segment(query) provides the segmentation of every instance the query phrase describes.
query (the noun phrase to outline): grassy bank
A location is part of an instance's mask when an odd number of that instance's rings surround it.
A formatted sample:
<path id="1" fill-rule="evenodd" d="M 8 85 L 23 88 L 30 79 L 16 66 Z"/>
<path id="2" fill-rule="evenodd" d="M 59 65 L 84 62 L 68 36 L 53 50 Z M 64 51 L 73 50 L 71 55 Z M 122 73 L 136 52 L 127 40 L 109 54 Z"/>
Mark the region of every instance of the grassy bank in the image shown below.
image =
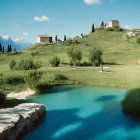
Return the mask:
<path id="1" fill-rule="evenodd" d="M 8 75 L 25 75 L 27 71 L 21 70 L 10 70 L 9 66 L 9 62 L 13 59 L 19 62 L 22 59 L 33 58 L 31 59 L 36 60 L 42 62 L 42 66 L 39 70 L 43 72 L 45 77 L 48 73 L 57 72 L 64 75 L 68 79 L 54 84 L 59 85 L 68 85 L 81 84 L 97 86 L 114 87 L 124 88 L 128 89 L 140 87 L 140 82 L 139 84 L 140 79 L 139 75 L 140 71 L 140 65 L 137 64 L 140 59 L 140 44 L 136 43 L 136 37 L 126 38 L 125 36 L 128 31 L 118 32 L 112 32 L 102 30 L 104 31 L 97 31 L 94 33 L 90 34 L 82 39 L 81 38 L 77 38 L 78 43 L 69 45 L 64 43 L 65 44 L 59 45 L 55 44 L 47 45 L 36 44 L 31 47 L 24 49 L 21 54 L 14 55 L 0 54 L 0 73 L 4 77 Z M 105 64 L 104 66 L 109 68 L 104 73 L 100 73 L 100 68 L 90 67 L 80 67 L 74 68 L 69 66 L 70 58 L 66 55 L 66 50 L 68 46 L 78 47 L 82 51 L 83 57 L 82 62 L 88 61 L 89 53 L 93 47 L 100 47 L 103 52 L 103 60 Z M 13 91 L 17 92 L 22 91 L 27 89 L 26 83 L 18 84 L 0 84 L 0 88 L 7 90 L 9 92 Z M 61 62 L 60 67 L 56 68 L 48 66 L 50 65 L 48 61 L 51 56 L 55 55 L 59 57 Z M 36 55 L 32 55 L 35 51 L 39 52 Z"/>

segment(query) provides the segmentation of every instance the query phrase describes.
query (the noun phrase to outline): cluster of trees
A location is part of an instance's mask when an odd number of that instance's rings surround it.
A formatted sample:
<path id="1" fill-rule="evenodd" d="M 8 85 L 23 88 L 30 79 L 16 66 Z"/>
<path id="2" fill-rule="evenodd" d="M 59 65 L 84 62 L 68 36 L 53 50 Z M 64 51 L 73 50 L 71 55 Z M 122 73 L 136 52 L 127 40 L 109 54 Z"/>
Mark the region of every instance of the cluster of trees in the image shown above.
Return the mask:
<path id="1" fill-rule="evenodd" d="M 60 38 L 59 40 L 56 34 L 55 38 L 55 42 L 61 41 Z M 68 40 L 67 39 L 66 35 L 64 35 L 64 41 Z"/>
<path id="2" fill-rule="evenodd" d="M 95 27 L 93 22 L 92 27 L 92 31 L 90 32 L 94 33 L 95 31 Z M 103 20 L 101 23 L 102 28 L 103 27 L 106 27 L 106 22 L 105 24 Z"/>
<path id="3" fill-rule="evenodd" d="M 41 67 L 41 63 L 37 61 L 35 61 L 32 59 L 21 59 L 18 63 L 16 60 L 12 59 L 9 64 L 10 69 L 12 70 L 16 69 L 17 70 L 36 70 L 40 68 Z"/>
<path id="4" fill-rule="evenodd" d="M 87 65 L 100 66 L 102 63 L 102 56 L 103 54 L 101 50 L 99 50 L 101 49 L 96 47 L 92 49 L 89 54 L 89 62 L 85 62 L 83 63 Z M 80 63 L 82 59 L 82 53 L 80 49 L 75 47 L 69 47 L 67 50 L 67 55 L 71 58 L 70 61 L 70 65 L 79 66 L 82 64 Z"/>
<path id="5" fill-rule="evenodd" d="M 3 44 L 0 43 L 0 52 L 5 53 L 6 51 L 5 52 L 5 47 L 1 45 Z M 12 46 L 10 45 L 8 45 L 7 49 L 7 53 L 12 52 Z M 13 50 L 16 51 L 16 49 Z"/>
<path id="6" fill-rule="evenodd" d="M 0 52 L 4 52 L 3 53 L 5 52 L 4 46 L 1 45 L 1 42 L 0 44 Z"/>

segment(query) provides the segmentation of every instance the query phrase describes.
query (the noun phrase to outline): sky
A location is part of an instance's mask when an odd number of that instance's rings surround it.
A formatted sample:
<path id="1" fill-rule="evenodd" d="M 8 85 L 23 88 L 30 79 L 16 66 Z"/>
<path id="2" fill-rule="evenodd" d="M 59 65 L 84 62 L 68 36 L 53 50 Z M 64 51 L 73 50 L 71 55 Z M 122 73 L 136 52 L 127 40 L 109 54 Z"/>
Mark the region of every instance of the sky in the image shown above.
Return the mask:
<path id="1" fill-rule="evenodd" d="M 103 20 L 106 24 L 111 20 L 120 20 L 120 26 L 124 28 L 140 28 L 140 20 L 139 16 L 140 10 L 139 5 L 140 7 L 140 0 L 0 0 L 0 36 L 10 36 L 14 40 L 18 41 L 23 39 L 28 42 L 35 43 L 37 42 L 37 35 L 42 34 L 47 34 L 54 37 L 57 33 L 58 38 L 63 39 L 64 34 L 68 37 L 72 37 L 80 35 L 83 31 L 84 34 L 90 33 L 93 22 L 97 27 Z"/>

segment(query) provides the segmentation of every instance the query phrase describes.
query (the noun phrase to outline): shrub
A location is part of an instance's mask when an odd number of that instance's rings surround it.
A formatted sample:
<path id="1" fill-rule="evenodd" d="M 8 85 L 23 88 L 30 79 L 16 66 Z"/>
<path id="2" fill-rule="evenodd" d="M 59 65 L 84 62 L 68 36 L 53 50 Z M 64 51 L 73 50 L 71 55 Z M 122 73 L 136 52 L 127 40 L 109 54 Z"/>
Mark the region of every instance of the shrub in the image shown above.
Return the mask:
<path id="1" fill-rule="evenodd" d="M 136 40 L 137 43 L 140 43 L 140 35 Z"/>
<path id="2" fill-rule="evenodd" d="M 41 78 L 42 74 L 42 72 L 38 71 L 29 71 L 25 77 L 25 81 L 29 88 L 34 89 L 35 89 L 36 86 L 38 82 Z"/>
<path id="3" fill-rule="evenodd" d="M 10 69 L 12 70 L 16 68 L 16 64 L 17 62 L 13 59 L 12 59 L 9 64 Z"/>
<path id="4" fill-rule="evenodd" d="M 82 53 L 80 49 L 78 48 L 73 47 L 69 47 L 66 51 L 67 51 L 67 55 L 71 58 L 70 63 L 71 65 L 73 62 L 74 65 L 79 66 L 80 64 L 81 59 L 82 61 Z"/>
<path id="5" fill-rule="evenodd" d="M 89 62 L 84 61 L 83 64 L 82 62 L 80 66 L 91 66 L 93 65 Z"/>
<path id="6" fill-rule="evenodd" d="M 66 80 L 67 79 L 64 75 L 60 74 L 60 71 L 59 73 L 55 73 L 54 75 L 55 79 L 54 80 L 58 81 L 62 80 Z"/>
<path id="7" fill-rule="evenodd" d="M 128 39 L 129 39 L 129 35 L 124 36 Z"/>
<path id="8" fill-rule="evenodd" d="M 80 44 L 80 42 L 76 39 L 69 39 L 65 41 L 65 44 L 69 46 L 73 44 Z"/>
<path id="9" fill-rule="evenodd" d="M 110 27 L 105 29 L 108 31 L 114 31 L 114 28 Z"/>
<path id="10" fill-rule="evenodd" d="M 70 66 L 74 66 L 74 64 L 71 58 L 70 60 Z"/>
<path id="11" fill-rule="evenodd" d="M 50 62 L 51 66 L 56 67 L 58 67 L 60 63 L 60 59 L 56 56 L 51 57 L 49 60 L 49 64 Z"/>
<path id="12" fill-rule="evenodd" d="M 20 51 L 13 51 L 8 54 L 10 55 L 17 55 L 23 53 Z"/>
<path id="13" fill-rule="evenodd" d="M 2 72 L 1 74 L 0 72 L 0 86 L 2 84 L 3 76 Z"/>
<path id="14" fill-rule="evenodd" d="M 100 66 L 102 62 L 102 57 L 100 57 L 104 54 L 102 52 L 99 48 L 95 48 L 90 52 L 89 57 L 89 59 L 92 65 L 93 64 L 95 66 Z"/>
<path id="15" fill-rule="evenodd" d="M 25 59 L 27 60 L 22 59 L 18 64 L 18 65 L 17 69 L 22 70 L 36 70 L 40 68 L 41 67 L 41 63 L 37 61 L 35 61 L 32 59 Z"/>
<path id="16" fill-rule="evenodd" d="M 32 51 L 31 54 L 32 56 L 36 56 L 40 54 L 39 53 L 38 51 Z"/>
<path id="17" fill-rule="evenodd" d="M 136 89 L 132 90 L 128 91 L 128 92 L 125 98 L 122 102 L 122 106 L 124 111 L 129 114 L 135 116 L 140 116 L 140 89 Z"/>
<path id="18" fill-rule="evenodd" d="M 110 27 L 105 29 L 107 30 L 105 31 L 119 31 L 120 32 L 124 31 L 124 29 L 120 27 Z"/>
<path id="19" fill-rule="evenodd" d="M 65 44 L 69 46 L 73 44 L 73 40 L 71 39 L 69 39 L 65 41 Z"/>
<path id="20" fill-rule="evenodd" d="M 1 105 L 5 102 L 6 96 L 3 92 L 4 91 L 0 90 L 0 105 Z"/>
<path id="21" fill-rule="evenodd" d="M 25 83 L 24 78 L 23 76 L 15 75 L 17 76 L 13 75 L 11 75 L 3 77 L 2 83 L 5 84 L 14 84 Z"/>

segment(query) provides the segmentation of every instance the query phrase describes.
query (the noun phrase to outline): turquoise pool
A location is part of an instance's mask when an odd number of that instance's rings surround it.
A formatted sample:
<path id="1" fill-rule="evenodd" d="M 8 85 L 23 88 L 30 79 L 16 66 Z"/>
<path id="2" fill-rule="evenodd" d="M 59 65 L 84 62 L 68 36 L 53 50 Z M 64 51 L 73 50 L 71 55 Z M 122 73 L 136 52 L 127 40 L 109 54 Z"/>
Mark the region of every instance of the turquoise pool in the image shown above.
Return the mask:
<path id="1" fill-rule="evenodd" d="M 56 87 L 50 90 L 47 94 L 37 95 L 31 96 L 28 100 L 35 102 L 40 103 L 45 105 L 47 109 L 47 113 L 46 117 L 42 123 L 33 131 L 23 138 L 23 140 L 140 140 L 140 121 L 130 117 L 123 113 L 120 103 L 126 94 L 126 90 L 121 89 L 105 88 L 98 87 L 82 86 L 73 86 L 71 87 Z"/>

